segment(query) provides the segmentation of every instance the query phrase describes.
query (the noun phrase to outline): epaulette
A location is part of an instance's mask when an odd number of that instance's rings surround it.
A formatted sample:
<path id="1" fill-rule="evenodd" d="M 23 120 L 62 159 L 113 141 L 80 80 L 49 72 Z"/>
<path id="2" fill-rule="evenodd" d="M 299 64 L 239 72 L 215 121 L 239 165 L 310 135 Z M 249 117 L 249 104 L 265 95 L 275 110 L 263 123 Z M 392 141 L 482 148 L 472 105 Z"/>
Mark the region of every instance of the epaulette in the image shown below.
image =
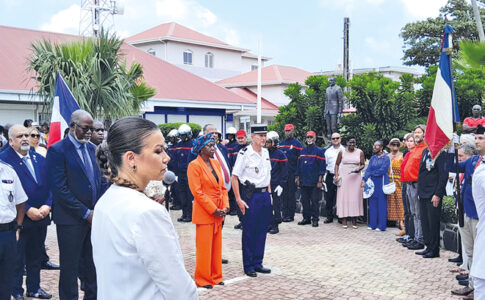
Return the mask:
<path id="1" fill-rule="evenodd" d="M 247 146 L 244 146 L 244 148 L 242 148 L 239 152 L 239 154 L 244 155 L 244 151 L 245 153 L 247 151 L 247 147 L 249 145 L 245 145 Z"/>
<path id="2" fill-rule="evenodd" d="M 0 159 L 0 164 L 4 165 L 12 169 L 13 170 L 14 170 L 12 166 L 9 164 Z"/>

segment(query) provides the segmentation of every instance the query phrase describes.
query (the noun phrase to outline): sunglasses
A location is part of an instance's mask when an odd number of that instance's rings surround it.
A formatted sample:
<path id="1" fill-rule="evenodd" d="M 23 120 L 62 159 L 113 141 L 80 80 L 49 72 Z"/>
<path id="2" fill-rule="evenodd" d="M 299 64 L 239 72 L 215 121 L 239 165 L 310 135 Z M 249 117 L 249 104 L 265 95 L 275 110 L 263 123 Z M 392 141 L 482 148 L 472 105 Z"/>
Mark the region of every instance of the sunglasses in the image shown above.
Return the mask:
<path id="1" fill-rule="evenodd" d="M 390 145 L 392 146 L 400 146 L 400 144 L 394 143 L 392 144 Z"/>
<path id="2" fill-rule="evenodd" d="M 22 138 L 23 137 L 28 138 L 29 136 L 29 134 L 20 134 L 22 135 L 17 135 L 16 138 Z"/>
<path id="3" fill-rule="evenodd" d="M 94 130 L 94 128 L 92 127 L 83 127 L 75 123 L 75 125 L 81 129 L 82 129 L 83 133 L 87 133 L 89 131 L 93 132 Z"/>
<path id="4" fill-rule="evenodd" d="M 334 140 L 339 140 L 341 138 L 339 137 L 334 137 L 330 139 Z"/>
<path id="5" fill-rule="evenodd" d="M 104 129 L 102 128 L 97 128 L 99 129 L 95 129 L 94 131 L 99 133 L 103 133 L 104 131 Z"/>
<path id="6" fill-rule="evenodd" d="M 30 134 L 30 137 L 33 138 L 40 138 L 40 134 Z"/>

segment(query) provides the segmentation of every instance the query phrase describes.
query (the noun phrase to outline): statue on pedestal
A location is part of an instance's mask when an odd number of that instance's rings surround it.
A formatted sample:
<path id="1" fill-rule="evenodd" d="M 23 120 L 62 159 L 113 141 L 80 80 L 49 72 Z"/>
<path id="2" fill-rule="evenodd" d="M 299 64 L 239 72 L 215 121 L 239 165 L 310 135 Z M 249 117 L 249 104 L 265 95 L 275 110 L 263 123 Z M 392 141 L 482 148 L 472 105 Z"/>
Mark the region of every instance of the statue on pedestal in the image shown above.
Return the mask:
<path id="1" fill-rule="evenodd" d="M 325 105 L 324 116 L 326 120 L 326 131 L 327 138 L 330 138 L 333 133 L 337 132 L 337 126 L 338 118 L 342 117 L 343 111 L 343 94 L 342 90 L 336 83 L 336 79 L 332 77 L 328 80 L 330 81 L 330 86 L 326 90 L 326 98 Z"/>

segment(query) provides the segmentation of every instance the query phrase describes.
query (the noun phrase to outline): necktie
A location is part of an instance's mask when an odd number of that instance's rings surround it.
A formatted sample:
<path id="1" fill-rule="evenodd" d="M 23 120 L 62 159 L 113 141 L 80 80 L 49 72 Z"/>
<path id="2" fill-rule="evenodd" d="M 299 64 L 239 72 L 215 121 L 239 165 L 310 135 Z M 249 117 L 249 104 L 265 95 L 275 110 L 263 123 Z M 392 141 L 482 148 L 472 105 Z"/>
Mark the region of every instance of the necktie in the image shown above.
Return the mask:
<path id="1" fill-rule="evenodd" d="M 215 152 L 217 159 L 220 163 L 224 176 L 224 179 L 225 183 L 229 183 L 229 174 L 225 167 L 225 163 L 221 158 L 218 153 L 218 149 L 216 149 Z"/>
<path id="2" fill-rule="evenodd" d="M 92 165 L 88 156 L 87 150 L 85 144 L 81 144 L 80 148 L 82 155 L 85 168 L 89 178 L 92 179 L 94 174 L 93 171 Z"/>
<path id="3" fill-rule="evenodd" d="M 23 156 L 25 157 L 22 157 L 22 160 L 28 169 L 30 173 L 36 182 L 37 182 L 37 181 L 34 169 L 33 168 L 28 162 L 28 160 L 31 158 L 27 156 Z"/>

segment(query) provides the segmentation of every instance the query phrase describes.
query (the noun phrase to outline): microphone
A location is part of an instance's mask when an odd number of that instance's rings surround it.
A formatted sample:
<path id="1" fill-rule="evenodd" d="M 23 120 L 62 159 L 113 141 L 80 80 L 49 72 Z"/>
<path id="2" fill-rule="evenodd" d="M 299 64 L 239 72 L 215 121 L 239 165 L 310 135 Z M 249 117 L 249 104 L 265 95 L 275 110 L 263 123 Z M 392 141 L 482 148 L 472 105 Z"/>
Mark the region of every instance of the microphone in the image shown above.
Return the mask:
<path id="1" fill-rule="evenodd" d="M 174 172 L 170 171 L 166 171 L 166 172 L 164 176 L 163 183 L 168 186 L 172 185 L 176 180 L 176 176 L 175 176 Z"/>

